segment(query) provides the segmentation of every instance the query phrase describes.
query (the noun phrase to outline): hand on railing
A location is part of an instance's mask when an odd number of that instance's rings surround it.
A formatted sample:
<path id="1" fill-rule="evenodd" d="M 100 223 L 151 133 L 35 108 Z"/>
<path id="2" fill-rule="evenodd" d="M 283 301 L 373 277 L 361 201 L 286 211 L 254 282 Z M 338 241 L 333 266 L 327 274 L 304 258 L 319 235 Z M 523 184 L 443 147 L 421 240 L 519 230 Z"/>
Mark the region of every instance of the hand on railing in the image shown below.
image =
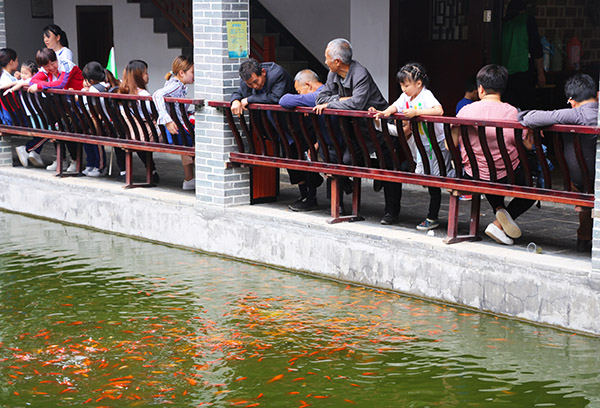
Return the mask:
<path id="1" fill-rule="evenodd" d="M 10 83 L 10 84 L 3 87 L 2 88 L 2 89 L 6 89 L 3 94 L 5 96 L 11 93 L 21 89 L 29 85 L 29 81 L 25 80 L 18 80 L 18 81 Z"/>
<path id="2" fill-rule="evenodd" d="M 247 110 L 248 102 L 248 100 L 249 99 L 245 98 L 240 101 L 241 100 L 236 100 L 231 103 L 231 110 L 234 115 L 240 116 L 244 113 L 243 112 Z"/>
<path id="3" fill-rule="evenodd" d="M 527 150 L 531 151 L 534 147 L 534 133 L 532 129 L 527 129 L 523 137 L 523 144 Z"/>

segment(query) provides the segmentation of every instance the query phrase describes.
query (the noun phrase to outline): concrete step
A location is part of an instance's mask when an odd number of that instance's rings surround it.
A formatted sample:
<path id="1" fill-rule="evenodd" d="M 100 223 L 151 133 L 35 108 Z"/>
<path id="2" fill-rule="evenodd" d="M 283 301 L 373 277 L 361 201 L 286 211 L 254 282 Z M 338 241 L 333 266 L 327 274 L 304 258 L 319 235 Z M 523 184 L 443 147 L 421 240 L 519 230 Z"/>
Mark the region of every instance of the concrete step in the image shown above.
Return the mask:
<path id="1" fill-rule="evenodd" d="M 193 58 L 194 53 L 194 49 L 191 45 L 187 47 L 182 47 L 182 55 L 184 55 L 189 56 Z"/>
<path id="2" fill-rule="evenodd" d="M 190 45 L 189 41 L 180 33 L 177 31 L 173 31 L 175 32 L 170 32 L 166 34 L 168 35 L 167 40 L 168 48 L 178 48 L 189 47 Z"/>
<path id="3" fill-rule="evenodd" d="M 154 19 L 153 28 L 155 33 L 165 33 L 172 32 L 176 30 L 173 24 L 165 17 L 161 15 L 162 16 L 156 17 L 154 17 Z"/>
<path id="4" fill-rule="evenodd" d="M 140 17 L 144 18 L 148 18 L 161 17 L 162 15 L 161 11 L 153 4 L 151 0 L 141 0 L 140 3 Z"/>

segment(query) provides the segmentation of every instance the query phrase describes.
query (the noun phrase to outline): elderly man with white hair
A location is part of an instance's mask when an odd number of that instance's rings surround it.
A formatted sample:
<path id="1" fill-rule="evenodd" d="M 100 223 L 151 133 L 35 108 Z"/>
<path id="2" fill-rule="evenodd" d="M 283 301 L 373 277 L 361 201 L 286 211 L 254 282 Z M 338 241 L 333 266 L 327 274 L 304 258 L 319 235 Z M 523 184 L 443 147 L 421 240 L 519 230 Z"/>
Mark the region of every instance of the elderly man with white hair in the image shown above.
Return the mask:
<path id="1" fill-rule="evenodd" d="M 317 105 L 313 108 L 316 113 L 321 114 L 325 108 L 333 109 L 366 111 L 370 106 L 378 110 L 385 109 L 388 105 L 369 72 L 366 68 L 352 58 L 353 54 L 350 42 L 340 37 L 329 42 L 325 51 L 325 63 L 330 71 L 325 84 L 318 95 L 316 101 Z M 382 225 L 391 225 L 399 222 L 400 202 L 402 191 L 402 185 L 397 183 L 383 182 L 385 202 L 384 216 L 381 220 Z M 392 165 L 391 154 L 382 142 L 386 165 L 390 169 Z M 355 118 L 358 122 L 364 136 L 368 135 L 367 125 L 364 119 Z M 365 137 L 370 152 L 375 151 L 369 137 Z M 354 140 L 354 151 L 360 151 L 358 143 Z M 347 163 L 350 159 L 345 157 L 343 162 Z"/>

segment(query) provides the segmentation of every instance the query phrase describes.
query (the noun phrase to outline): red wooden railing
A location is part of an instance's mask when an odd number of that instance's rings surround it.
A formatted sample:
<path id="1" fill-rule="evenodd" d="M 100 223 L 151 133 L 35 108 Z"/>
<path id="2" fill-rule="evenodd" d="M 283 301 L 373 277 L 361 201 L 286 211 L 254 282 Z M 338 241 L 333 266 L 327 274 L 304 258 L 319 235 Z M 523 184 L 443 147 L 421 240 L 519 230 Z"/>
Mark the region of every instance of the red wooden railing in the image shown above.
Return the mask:
<path id="1" fill-rule="evenodd" d="M 163 14 L 175 27 L 192 45 L 193 43 L 192 5 L 191 0 L 152 0 L 154 5 L 160 9 Z"/>
<path id="2" fill-rule="evenodd" d="M 534 182 L 534 169 L 529 161 L 522 136 L 527 128 L 515 121 L 470 120 L 449 117 L 427 116 L 410 119 L 414 134 L 420 133 L 416 127 L 420 123 L 428 127 L 430 134 L 435 134 L 434 123 L 443 123 L 445 137 L 453 164 L 459 177 L 447 177 L 441 166 L 439 176 L 432 174 L 428 160 L 423 160 L 424 174 L 413 173 L 416 164 L 403 132 L 399 137 L 391 137 L 386 121 L 382 122 L 383 134 L 379 135 L 375 130 L 372 112 L 325 109 L 322 116 L 316 115 L 311 108 L 298 108 L 289 111 L 278 105 L 254 104 L 248 105 L 248 121 L 245 115 L 237 117 L 230 112 L 229 102 L 209 101 L 208 106 L 222 108 L 234 136 L 239 151 L 230 153 L 230 161 L 235 164 L 316 172 L 332 175 L 331 222 L 336 222 L 361 219 L 358 213 L 360 198 L 360 184 L 354 186 L 352 215 L 341 217 L 339 211 L 339 177 L 369 178 L 389 182 L 414 184 L 451 190 L 447 243 L 478 239 L 477 234 L 480 210 L 479 205 L 480 194 L 491 194 L 590 207 L 594 205 L 594 173 L 588 169 L 581 143 L 582 135 L 600 135 L 600 127 L 556 125 L 543 129 L 554 134 L 545 137 L 553 139 L 556 157 L 562 176 L 562 188 L 550 172 L 542 144 L 541 129 L 533 129 L 533 145 L 545 183 L 543 187 Z M 474 193 L 472 204 L 469 235 L 458 236 L 458 195 L 462 192 Z M 525 176 L 525 185 L 515 185 L 515 176 L 504 138 L 505 128 L 513 132 L 520 162 Z M 477 129 L 491 180 L 478 179 L 478 170 L 481 165 L 474 156 L 473 145 L 468 133 L 469 128 Z M 462 177 L 463 162 L 462 155 L 452 138 L 452 127 L 460 128 L 461 142 L 466 150 L 474 179 Z M 498 168 L 490 154 L 485 128 L 496 128 L 496 140 L 502 155 L 502 162 Z M 576 163 L 568 163 L 561 134 L 568 134 L 574 141 Z M 578 167 L 582 177 L 581 192 L 572 189 L 571 166 Z M 496 173 L 505 168 L 509 184 L 496 183 Z M 426 147 L 417 136 L 414 140 L 420 157 L 426 157 Z M 390 117 L 395 121 L 398 131 L 402 133 L 402 120 L 408 120 L 404 115 L 397 114 Z M 437 143 L 433 143 L 432 147 L 439 163 L 443 163 L 442 153 Z M 408 162 L 408 170 L 403 170 L 403 162 Z"/>

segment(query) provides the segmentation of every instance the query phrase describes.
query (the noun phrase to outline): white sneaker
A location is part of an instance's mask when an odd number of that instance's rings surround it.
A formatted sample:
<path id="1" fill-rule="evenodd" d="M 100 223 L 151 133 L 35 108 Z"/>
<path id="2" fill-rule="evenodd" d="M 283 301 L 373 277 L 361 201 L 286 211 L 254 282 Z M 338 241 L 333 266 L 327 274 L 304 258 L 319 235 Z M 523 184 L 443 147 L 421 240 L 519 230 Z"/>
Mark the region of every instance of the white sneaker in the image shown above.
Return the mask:
<path id="1" fill-rule="evenodd" d="M 513 245 L 513 240 L 504 233 L 506 232 L 503 231 L 494 224 L 490 223 L 485 230 L 486 235 L 487 235 L 495 241 L 501 244 L 508 245 Z"/>
<path id="2" fill-rule="evenodd" d="M 89 166 L 85 168 L 82 172 L 82 174 L 86 175 L 87 177 L 88 175 L 88 174 L 93 168 L 94 167 L 89 167 Z"/>
<path id="3" fill-rule="evenodd" d="M 41 157 L 37 152 L 33 151 L 31 151 L 28 155 L 28 160 L 32 163 L 34 167 L 42 168 L 44 167 L 44 163 Z"/>
<path id="4" fill-rule="evenodd" d="M 29 167 L 28 154 L 25 146 L 17 146 L 15 150 L 17 154 L 19 160 L 23 167 Z"/>
<path id="5" fill-rule="evenodd" d="M 51 171 L 56 171 L 57 169 L 57 162 L 56 160 L 51 163 L 53 164 L 48 165 L 46 168 L 46 170 Z M 66 166 L 66 164 L 63 160 L 63 164 L 62 168 L 65 168 Z"/>
<path id="6" fill-rule="evenodd" d="M 66 172 L 76 172 L 77 170 L 77 162 L 75 161 L 71 161 L 67 169 L 66 168 Z"/>
<path id="7" fill-rule="evenodd" d="M 183 190 L 195 190 L 195 179 L 190 179 L 192 180 L 184 180 L 182 187 Z"/>
<path id="8" fill-rule="evenodd" d="M 522 235 L 521 231 L 519 227 L 508 212 L 504 209 L 500 208 L 502 209 L 497 210 L 496 214 L 496 218 L 501 225 L 506 235 L 512 238 L 518 238 Z"/>
<path id="9" fill-rule="evenodd" d="M 97 168 L 93 167 L 90 171 L 87 172 L 86 176 L 91 177 L 99 177 L 102 175 L 101 171 Z"/>

